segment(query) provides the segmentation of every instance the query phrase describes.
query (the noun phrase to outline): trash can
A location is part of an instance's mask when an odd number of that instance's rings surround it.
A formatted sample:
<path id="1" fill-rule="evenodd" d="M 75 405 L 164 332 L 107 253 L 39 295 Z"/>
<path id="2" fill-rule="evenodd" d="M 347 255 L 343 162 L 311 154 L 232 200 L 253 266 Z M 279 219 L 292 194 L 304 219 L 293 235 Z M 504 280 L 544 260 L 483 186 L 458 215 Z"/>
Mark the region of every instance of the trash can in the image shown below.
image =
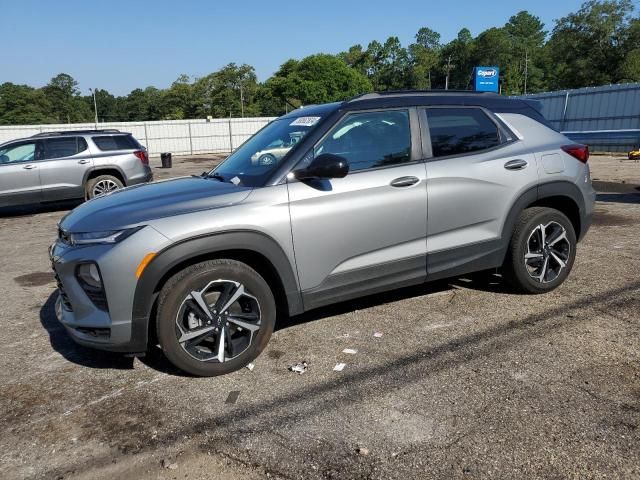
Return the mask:
<path id="1" fill-rule="evenodd" d="M 161 153 L 161 160 L 162 168 L 171 168 L 172 166 L 172 153 L 168 153 L 164 152 L 166 153 Z"/>

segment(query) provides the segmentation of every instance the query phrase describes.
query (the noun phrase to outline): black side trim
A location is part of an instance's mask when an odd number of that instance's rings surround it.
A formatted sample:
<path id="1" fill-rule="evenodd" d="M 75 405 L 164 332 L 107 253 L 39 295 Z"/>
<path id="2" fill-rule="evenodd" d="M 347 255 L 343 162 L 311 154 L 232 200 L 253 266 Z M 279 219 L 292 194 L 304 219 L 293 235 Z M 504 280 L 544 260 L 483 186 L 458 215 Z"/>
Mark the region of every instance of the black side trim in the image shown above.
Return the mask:
<path id="1" fill-rule="evenodd" d="M 224 250 L 246 250 L 258 253 L 270 261 L 278 274 L 283 285 L 290 315 L 302 314 L 303 306 L 294 271 L 286 255 L 274 239 L 260 232 L 248 231 L 232 231 L 193 238 L 173 245 L 157 254 L 145 269 L 138 282 L 134 296 L 132 316 L 132 341 L 138 345 L 141 337 L 146 341 L 148 333 L 148 324 L 156 294 L 155 290 L 163 277 L 175 266 L 190 259 Z"/>
<path id="2" fill-rule="evenodd" d="M 440 279 L 498 267 L 503 263 L 506 251 L 506 247 L 502 239 L 483 242 L 452 249 L 431 253 L 427 257 L 427 277 L 428 281 L 436 280 Z"/>
<path id="3" fill-rule="evenodd" d="M 389 262 L 329 276 L 317 287 L 302 292 L 305 311 L 358 297 L 389 290 L 393 288 L 399 288 L 422 283 L 426 280 L 426 258 L 423 254 L 415 257 Z"/>

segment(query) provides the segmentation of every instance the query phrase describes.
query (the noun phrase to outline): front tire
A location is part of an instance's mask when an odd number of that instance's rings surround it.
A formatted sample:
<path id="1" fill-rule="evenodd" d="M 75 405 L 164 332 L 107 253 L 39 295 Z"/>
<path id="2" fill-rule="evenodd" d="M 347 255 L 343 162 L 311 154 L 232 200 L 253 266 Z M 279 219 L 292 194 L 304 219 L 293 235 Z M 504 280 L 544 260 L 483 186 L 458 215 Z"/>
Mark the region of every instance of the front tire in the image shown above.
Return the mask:
<path id="1" fill-rule="evenodd" d="M 534 207 L 523 210 L 515 226 L 503 268 L 503 274 L 507 282 L 515 289 L 522 292 L 536 294 L 549 292 L 562 284 L 571 271 L 575 258 L 577 241 L 574 228 L 570 220 L 561 212 L 552 208 L 538 207 Z"/>
<path id="2" fill-rule="evenodd" d="M 214 376 L 227 374 L 243 367 L 256 358 L 266 346 L 275 327 L 276 311 L 274 296 L 265 280 L 254 270 L 245 264 L 234 260 L 220 259 L 195 264 L 178 273 L 167 282 L 160 293 L 156 320 L 159 343 L 170 362 L 183 371 L 198 376 Z"/>

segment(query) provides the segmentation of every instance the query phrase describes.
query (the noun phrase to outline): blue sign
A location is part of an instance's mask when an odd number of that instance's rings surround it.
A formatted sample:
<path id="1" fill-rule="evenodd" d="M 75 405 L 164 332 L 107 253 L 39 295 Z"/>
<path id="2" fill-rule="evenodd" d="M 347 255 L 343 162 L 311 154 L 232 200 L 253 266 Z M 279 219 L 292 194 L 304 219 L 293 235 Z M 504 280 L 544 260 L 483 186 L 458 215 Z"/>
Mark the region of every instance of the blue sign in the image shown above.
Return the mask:
<path id="1" fill-rule="evenodd" d="M 486 67 L 480 66 L 475 68 L 475 91 L 492 92 L 499 92 L 499 67 Z"/>

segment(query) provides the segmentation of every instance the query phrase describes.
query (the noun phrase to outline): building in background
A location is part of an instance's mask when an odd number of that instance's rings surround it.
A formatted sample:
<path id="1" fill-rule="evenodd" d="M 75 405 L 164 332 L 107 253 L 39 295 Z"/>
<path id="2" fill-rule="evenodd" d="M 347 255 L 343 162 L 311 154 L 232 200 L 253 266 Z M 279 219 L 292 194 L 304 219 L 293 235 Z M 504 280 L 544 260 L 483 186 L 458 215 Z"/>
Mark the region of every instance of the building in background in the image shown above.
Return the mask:
<path id="1" fill-rule="evenodd" d="M 601 86 L 535 94 L 516 97 L 537 100 L 540 104 L 544 115 L 551 125 L 576 142 L 588 144 L 593 152 L 627 152 L 640 145 L 640 83 Z"/>

